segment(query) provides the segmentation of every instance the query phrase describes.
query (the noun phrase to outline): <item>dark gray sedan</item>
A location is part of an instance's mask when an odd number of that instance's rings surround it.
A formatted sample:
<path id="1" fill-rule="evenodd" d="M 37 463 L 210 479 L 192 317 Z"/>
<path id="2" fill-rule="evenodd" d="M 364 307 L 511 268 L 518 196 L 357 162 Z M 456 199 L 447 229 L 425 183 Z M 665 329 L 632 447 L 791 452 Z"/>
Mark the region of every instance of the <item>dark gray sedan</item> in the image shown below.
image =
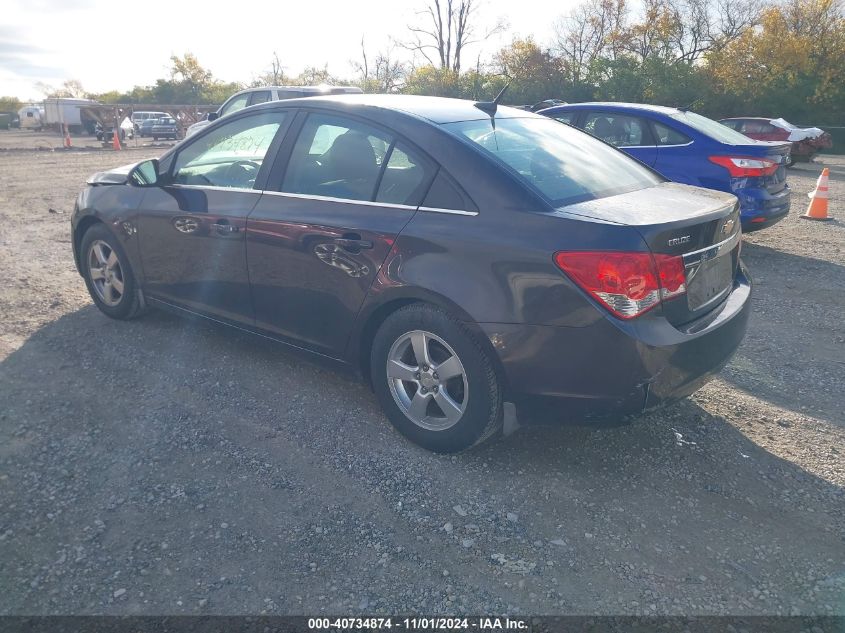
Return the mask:
<path id="1" fill-rule="evenodd" d="M 175 140 L 179 138 L 179 128 L 176 120 L 171 117 L 166 117 L 155 120 L 155 121 L 149 130 L 149 135 L 153 137 L 154 141 L 160 138 L 167 138 Z"/>
<path id="2" fill-rule="evenodd" d="M 576 129 L 539 115 L 486 103 L 413 96 L 349 95 L 266 103 L 226 116 L 156 159 L 93 176 L 77 200 L 72 219 L 74 256 L 95 304 L 110 318 L 131 319 L 148 306 L 201 316 L 356 369 L 369 382 L 391 422 L 401 433 L 430 450 L 445 452 L 467 449 L 519 420 L 622 416 L 685 397 L 700 387 L 726 363 L 744 336 L 750 308 L 751 283 L 740 261 L 740 230 L 736 197 L 667 181 L 621 152 Z"/>

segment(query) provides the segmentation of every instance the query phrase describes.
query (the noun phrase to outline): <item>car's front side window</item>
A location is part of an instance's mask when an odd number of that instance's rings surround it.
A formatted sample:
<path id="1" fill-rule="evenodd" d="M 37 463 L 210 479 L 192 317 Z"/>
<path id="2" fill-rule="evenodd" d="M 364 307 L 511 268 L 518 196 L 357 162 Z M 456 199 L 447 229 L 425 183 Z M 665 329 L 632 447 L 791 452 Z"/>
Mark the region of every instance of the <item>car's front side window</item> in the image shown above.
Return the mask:
<path id="1" fill-rule="evenodd" d="M 241 117 L 222 125 L 202 136 L 179 151 L 174 164 L 172 184 L 245 188 L 253 188 L 256 178 L 273 140 L 285 121 L 287 114 L 283 112 L 263 112 L 255 115 Z"/>
<path id="2" fill-rule="evenodd" d="M 384 159 L 392 141 L 388 134 L 354 120 L 335 116 L 311 114 L 305 123 L 294 147 L 281 187 L 282 192 L 369 201 L 373 199 Z"/>
<path id="3" fill-rule="evenodd" d="M 249 99 L 249 94 L 243 94 L 234 98 L 221 109 L 221 116 L 235 112 L 246 107 Z"/>

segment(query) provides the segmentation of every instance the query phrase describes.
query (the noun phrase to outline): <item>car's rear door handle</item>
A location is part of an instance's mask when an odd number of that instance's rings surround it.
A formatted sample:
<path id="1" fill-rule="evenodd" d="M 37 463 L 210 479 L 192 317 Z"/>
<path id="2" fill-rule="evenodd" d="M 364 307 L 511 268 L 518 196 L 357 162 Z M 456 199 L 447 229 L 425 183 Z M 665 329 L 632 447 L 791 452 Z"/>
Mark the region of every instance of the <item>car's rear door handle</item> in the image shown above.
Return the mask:
<path id="1" fill-rule="evenodd" d="M 373 248 L 373 242 L 371 241 L 362 239 L 360 235 L 353 233 L 346 233 L 340 238 L 333 239 L 333 242 L 349 252 L 354 253 L 360 252 L 361 250 Z"/>

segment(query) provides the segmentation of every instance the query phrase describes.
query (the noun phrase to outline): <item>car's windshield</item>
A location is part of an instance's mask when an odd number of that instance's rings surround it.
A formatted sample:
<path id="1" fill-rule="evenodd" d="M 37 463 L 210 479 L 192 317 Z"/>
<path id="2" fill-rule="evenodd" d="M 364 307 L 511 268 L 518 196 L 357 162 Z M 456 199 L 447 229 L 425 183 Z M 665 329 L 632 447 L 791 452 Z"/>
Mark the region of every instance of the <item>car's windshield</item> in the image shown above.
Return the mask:
<path id="1" fill-rule="evenodd" d="M 516 118 L 495 120 L 495 128 L 491 119 L 457 122 L 444 125 L 445 129 L 457 136 L 472 142 L 496 159 L 517 173 L 522 180 L 537 189 L 556 206 L 560 206 L 646 188 L 662 182 L 658 176 L 622 152 L 613 148 L 585 133 L 551 119 Z"/>
<path id="2" fill-rule="evenodd" d="M 669 116 L 683 123 L 713 139 L 723 143 L 735 145 L 745 145 L 755 142 L 746 136 L 719 122 L 697 114 L 692 112 L 686 112 L 680 111 Z"/>

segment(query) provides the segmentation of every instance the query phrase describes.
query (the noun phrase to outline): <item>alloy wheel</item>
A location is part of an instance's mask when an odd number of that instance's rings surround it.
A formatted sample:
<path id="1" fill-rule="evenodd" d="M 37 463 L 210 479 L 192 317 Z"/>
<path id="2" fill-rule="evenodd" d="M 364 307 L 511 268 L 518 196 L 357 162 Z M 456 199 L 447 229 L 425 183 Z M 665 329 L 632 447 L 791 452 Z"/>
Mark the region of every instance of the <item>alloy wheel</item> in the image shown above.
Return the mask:
<path id="1" fill-rule="evenodd" d="M 430 332 L 416 329 L 399 337 L 390 348 L 387 359 L 387 378 L 392 396 L 405 415 L 415 424 L 427 430 L 441 431 L 450 428 L 459 422 L 465 411 L 468 401 L 468 384 L 464 367 L 455 351 L 441 338 Z"/>
<path id="2" fill-rule="evenodd" d="M 124 274 L 117 253 L 104 240 L 95 240 L 90 246 L 87 259 L 90 279 L 93 287 L 99 299 L 108 306 L 113 307 L 118 305 L 123 297 L 124 289 Z"/>

